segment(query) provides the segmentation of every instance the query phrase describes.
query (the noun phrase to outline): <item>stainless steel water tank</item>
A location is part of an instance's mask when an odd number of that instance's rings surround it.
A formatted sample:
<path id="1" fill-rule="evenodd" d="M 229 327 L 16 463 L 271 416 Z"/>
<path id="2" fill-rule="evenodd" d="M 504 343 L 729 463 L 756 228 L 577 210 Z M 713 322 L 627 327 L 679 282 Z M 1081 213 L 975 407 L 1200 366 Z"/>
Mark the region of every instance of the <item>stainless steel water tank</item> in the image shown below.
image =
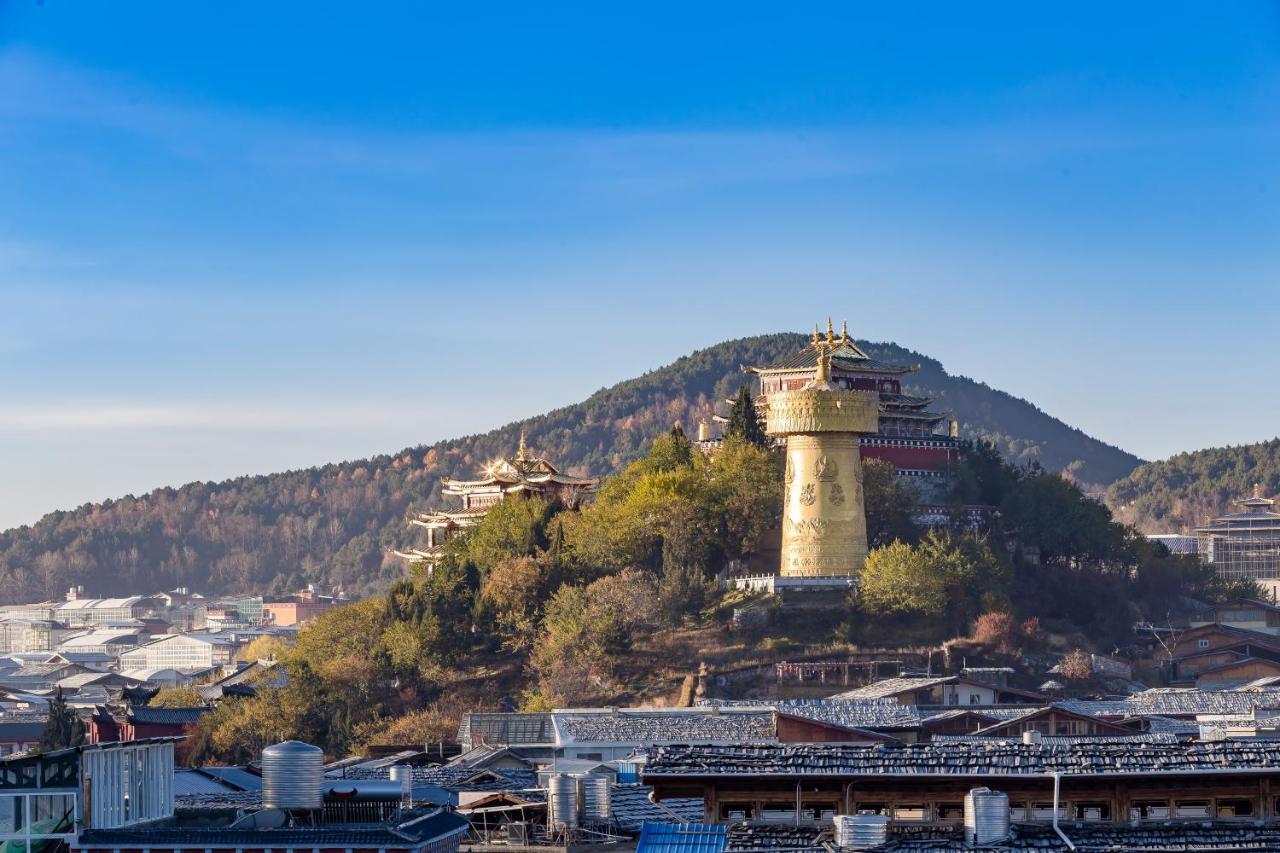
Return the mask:
<path id="1" fill-rule="evenodd" d="M 320 748 L 297 741 L 289 741 L 267 747 L 263 750 L 261 758 L 262 786 L 263 807 L 290 810 L 312 810 L 322 808 L 323 752 Z"/>
<path id="2" fill-rule="evenodd" d="M 579 777 L 578 794 L 582 820 L 589 822 L 606 822 L 612 817 L 611 802 L 611 781 L 609 776 L 602 774 L 587 774 Z"/>
<path id="3" fill-rule="evenodd" d="M 983 787 L 970 790 L 966 795 L 964 801 L 964 825 L 966 842 L 970 844 L 992 844 L 1006 839 L 1009 834 L 1010 813 L 1007 794 Z"/>
<path id="4" fill-rule="evenodd" d="M 399 783 L 401 790 L 402 799 L 409 801 L 412 797 L 412 767 L 405 765 L 395 765 L 390 768 L 389 775 L 391 781 Z"/>
<path id="5" fill-rule="evenodd" d="M 887 839 L 889 819 L 888 815 L 866 814 L 840 815 L 835 818 L 835 838 L 837 846 L 850 850 L 864 850 L 883 845 Z"/>
<path id="6" fill-rule="evenodd" d="M 555 828 L 567 828 L 572 829 L 578 827 L 578 812 L 577 779 L 569 774 L 554 774 L 548 778 L 548 826 Z"/>

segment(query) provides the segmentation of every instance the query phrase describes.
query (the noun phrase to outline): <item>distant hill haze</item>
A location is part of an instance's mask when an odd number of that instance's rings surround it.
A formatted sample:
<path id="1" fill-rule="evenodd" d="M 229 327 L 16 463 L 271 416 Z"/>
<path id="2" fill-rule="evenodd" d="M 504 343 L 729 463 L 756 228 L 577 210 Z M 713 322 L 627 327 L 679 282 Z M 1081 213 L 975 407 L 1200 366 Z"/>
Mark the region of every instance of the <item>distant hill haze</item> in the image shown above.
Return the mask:
<path id="1" fill-rule="evenodd" d="M 696 352 L 669 365 L 595 393 L 586 401 L 487 432 L 371 458 L 276 474 L 242 477 L 218 483 L 195 483 L 48 514 L 34 525 L 0 533 L 0 603 L 54 598 L 73 583 L 93 592 L 141 592 L 183 586 L 210 592 L 248 591 L 285 592 L 307 582 L 341 586 L 356 595 L 371 591 L 402 572 L 399 559 L 387 556 L 388 549 L 413 544 L 417 535 L 405 522 L 409 512 L 441 505 L 441 477 L 472 477 L 481 463 L 515 451 L 522 428 L 530 448 L 570 474 L 606 476 L 643 452 L 653 437 L 680 421 L 691 434 L 716 404 L 755 380 L 741 366 L 765 365 L 806 345 L 806 335 L 776 334 L 730 341 Z M 1053 418 L 1027 402 L 973 380 L 947 374 L 939 362 L 890 343 L 861 344 L 872 358 L 921 367 L 908 377 L 903 392 L 936 398 L 935 410 L 955 412 L 962 436 L 991 438 L 1014 462 L 1037 462 L 1099 489 L 1130 473 L 1141 460 Z"/>
<path id="2" fill-rule="evenodd" d="M 1148 533 L 1189 532 L 1217 515 L 1239 510 L 1233 502 L 1251 495 L 1256 483 L 1263 495 L 1274 498 L 1280 491 L 1280 438 L 1261 443 L 1181 453 L 1167 459 L 1143 464 L 1109 486 L 1105 499 L 1118 519 Z"/>

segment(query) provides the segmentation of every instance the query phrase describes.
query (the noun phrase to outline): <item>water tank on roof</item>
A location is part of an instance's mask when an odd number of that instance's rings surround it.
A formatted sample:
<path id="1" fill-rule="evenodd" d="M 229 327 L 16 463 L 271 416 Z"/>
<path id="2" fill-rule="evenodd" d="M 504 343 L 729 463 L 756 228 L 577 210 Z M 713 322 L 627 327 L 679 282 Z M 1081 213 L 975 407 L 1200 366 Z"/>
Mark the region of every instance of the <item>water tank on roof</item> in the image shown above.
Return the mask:
<path id="1" fill-rule="evenodd" d="M 402 799 L 409 801 L 412 797 L 412 767 L 408 765 L 395 765 L 390 768 L 389 774 L 390 779 L 400 785 Z"/>
<path id="2" fill-rule="evenodd" d="M 576 829 L 578 822 L 578 800 L 577 779 L 569 774 L 554 774 L 548 780 L 548 826 L 554 829 Z"/>
<path id="3" fill-rule="evenodd" d="M 611 804 L 611 779 L 603 774 L 588 774 L 578 778 L 578 795 L 583 821 L 600 823 L 609 821 L 612 815 Z"/>
<path id="4" fill-rule="evenodd" d="M 287 741 L 264 748 L 261 758 L 262 784 L 262 799 L 264 807 L 288 810 L 317 810 L 323 807 L 322 783 L 323 779 L 323 752 L 320 748 L 298 741 Z"/>
<path id="5" fill-rule="evenodd" d="M 835 840 L 838 847 L 850 850 L 866 850 L 883 845 L 887 839 L 889 816 L 874 814 L 858 814 L 856 815 L 840 815 L 835 818 Z"/>
<path id="6" fill-rule="evenodd" d="M 964 802 L 964 826 L 966 842 L 970 844 L 985 845 L 1000 842 L 1008 837 L 1010 819 L 1008 795 L 983 787 L 972 789 L 966 794 Z"/>

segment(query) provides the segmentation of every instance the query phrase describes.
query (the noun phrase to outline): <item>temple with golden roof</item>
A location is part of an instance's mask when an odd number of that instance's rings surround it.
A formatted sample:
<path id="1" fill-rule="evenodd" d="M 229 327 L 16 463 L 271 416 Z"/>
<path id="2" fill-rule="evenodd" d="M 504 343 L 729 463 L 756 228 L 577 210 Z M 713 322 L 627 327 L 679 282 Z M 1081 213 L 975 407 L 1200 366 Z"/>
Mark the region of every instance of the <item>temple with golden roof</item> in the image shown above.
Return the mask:
<path id="1" fill-rule="evenodd" d="M 445 542 L 454 535 L 478 523 L 492 507 L 506 499 L 527 497 L 534 495 L 555 501 L 568 508 L 576 508 L 593 495 L 599 484 L 599 478 L 582 478 L 563 474 L 547 459 L 529 455 L 522 430 L 517 454 L 512 458 L 499 458 L 480 467 L 481 478 L 474 480 L 442 479 L 442 494 L 461 498 L 461 508 L 456 510 L 438 510 L 415 514 L 408 523 L 426 529 L 426 543 L 422 547 L 392 552 L 412 563 L 421 563 L 431 566 L 440 558 Z"/>

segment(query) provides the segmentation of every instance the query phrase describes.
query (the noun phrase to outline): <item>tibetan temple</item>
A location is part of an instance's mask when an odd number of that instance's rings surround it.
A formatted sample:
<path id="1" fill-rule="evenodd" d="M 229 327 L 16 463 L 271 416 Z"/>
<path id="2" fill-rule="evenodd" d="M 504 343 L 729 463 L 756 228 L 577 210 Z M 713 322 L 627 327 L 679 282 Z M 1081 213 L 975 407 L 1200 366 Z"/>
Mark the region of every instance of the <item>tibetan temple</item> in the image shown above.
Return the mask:
<path id="1" fill-rule="evenodd" d="M 443 479 L 443 494 L 460 497 L 462 506 L 457 510 L 439 510 L 416 514 L 409 523 L 426 529 L 428 539 L 423 547 L 393 553 L 413 563 L 435 564 L 448 538 L 457 532 L 477 524 L 493 506 L 508 498 L 520 498 L 536 495 L 557 501 L 567 507 L 577 507 L 594 493 L 600 482 L 595 478 L 582 478 L 561 474 L 549 460 L 528 455 L 523 431 L 515 458 L 500 458 L 481 467 L 482 478 L 475 480 Z"/>
<path id="2" fill-rule="evenodd" d="M 813 379 L 814 365 L 822 353 L 829 355 L 830 381 L 835 387 L 855 391 L 874 391 L 879 393 L 879 427 L 877 432 L 858 436 L 861 459 L 879 459 L 894 465 L 897 472 L 915 486 L 922 502 L 928 503 L 944 493 L 959 458 L 956 420 L 950 413 L 930 411 L 933 399 L 903 393 L 903 380 L 919 368 L 882 362 L 868 355 L 848 336 L 847 325 L 837 336 L 829 320 L 825 337 L 816 328 L 809 345 L 769 366 L 748 368 L 760 378 L 758 404 L 767 421 L 769 394 L 800 389 Z"/>

